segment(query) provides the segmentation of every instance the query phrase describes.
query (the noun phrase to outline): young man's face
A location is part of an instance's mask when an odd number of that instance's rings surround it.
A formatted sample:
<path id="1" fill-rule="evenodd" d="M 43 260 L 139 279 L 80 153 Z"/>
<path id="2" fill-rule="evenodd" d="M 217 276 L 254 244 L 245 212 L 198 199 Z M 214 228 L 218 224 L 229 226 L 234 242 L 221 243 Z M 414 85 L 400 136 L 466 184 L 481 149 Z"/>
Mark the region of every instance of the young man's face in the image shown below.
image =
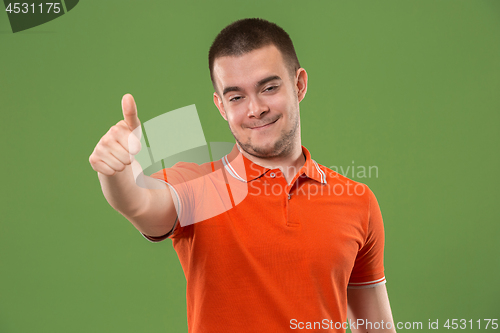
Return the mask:
<path id="1" fill-rule="evenodd" d="M 214 94 L 214 101 L 224 119 L 228 121 L 231 132 L 242 149 L 252 155 L 263 158 L 286 156 L 300 143 L 299 103 L 305 95 L 307 84 L 307 75 L 304 69 L 299 69 L 292 78 L 279 50 L 272 44 L 239 56 L 228 56 L 217 58 L 214 63 L 213 73 L 217 91 Z"/>

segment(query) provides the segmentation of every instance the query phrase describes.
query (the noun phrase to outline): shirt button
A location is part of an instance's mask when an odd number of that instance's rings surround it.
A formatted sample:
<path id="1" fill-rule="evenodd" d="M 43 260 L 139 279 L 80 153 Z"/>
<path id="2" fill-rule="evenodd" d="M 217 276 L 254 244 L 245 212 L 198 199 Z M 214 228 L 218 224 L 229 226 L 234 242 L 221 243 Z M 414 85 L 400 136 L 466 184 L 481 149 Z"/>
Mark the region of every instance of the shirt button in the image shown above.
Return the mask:
<path id="1" fill-rule="evenodd" d="M 275 178 L 276 174 L 273 172 L 271 172 L 269 176 L 272 178 Z"/>
<path id="2" fill-rule="evenodd" d="M 291 194 L 288 194 L 288 198 L 290 201 L 291 198 Z"/>

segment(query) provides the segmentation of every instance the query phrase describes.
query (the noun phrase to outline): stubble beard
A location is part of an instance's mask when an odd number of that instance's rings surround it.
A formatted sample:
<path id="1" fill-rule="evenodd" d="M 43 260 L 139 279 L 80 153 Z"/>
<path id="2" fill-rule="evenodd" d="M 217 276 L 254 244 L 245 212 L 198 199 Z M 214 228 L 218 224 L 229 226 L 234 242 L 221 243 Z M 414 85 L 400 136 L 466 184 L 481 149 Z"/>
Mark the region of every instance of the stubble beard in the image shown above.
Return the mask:
<path id="1" fill-rule="evenodd" d="M 235 134 L 230 125 L 228 125 L 234 137 L 240 148 L 250 155 L 261 158 L 270 158 L 287 156 L 293 152 L 294 145 L 295 139 L 298 134 L 299 124 L 298 111 L 294 116 L 292 128 L 289 131 L 283 130 L 278 140 L 269 148 L 265 147 L 260 147 L 253 144 L 250 139 L 245 143 L 241 142 Z"/>

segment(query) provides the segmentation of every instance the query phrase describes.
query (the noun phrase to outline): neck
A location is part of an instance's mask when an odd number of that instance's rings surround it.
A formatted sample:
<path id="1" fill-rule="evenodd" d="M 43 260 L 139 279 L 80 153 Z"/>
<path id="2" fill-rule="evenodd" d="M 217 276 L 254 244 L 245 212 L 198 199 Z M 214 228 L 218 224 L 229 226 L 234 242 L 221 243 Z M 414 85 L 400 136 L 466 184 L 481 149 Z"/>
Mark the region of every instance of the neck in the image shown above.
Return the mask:
<path id="1" fill-rule="evenodd" d="M 305 163 L 306 159 L 302 151 L 301 143 L 299 141 L 298 144 L 295 144 L 293 149 L 290 153 L 285 156 L 281 156 L 266 158 L 259 157 L 249 154 L 245 151 L 236 143 L 238 148 L 243 155 L 244 156 L 254 163 L 263 167 L 271 169 L 275 169 L 277 168 L 281 170 L 288 184 L 289 184 Z"/>

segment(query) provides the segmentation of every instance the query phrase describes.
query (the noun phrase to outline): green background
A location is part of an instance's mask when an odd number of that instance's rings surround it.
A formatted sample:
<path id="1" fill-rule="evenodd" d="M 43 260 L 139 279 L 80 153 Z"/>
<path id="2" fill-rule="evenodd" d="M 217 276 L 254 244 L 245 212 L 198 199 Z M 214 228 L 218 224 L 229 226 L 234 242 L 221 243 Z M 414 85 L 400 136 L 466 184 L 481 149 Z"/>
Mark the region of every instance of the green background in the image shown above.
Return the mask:
<path id="1" fill-rule="evenodd" d="M 141 121 L 187 105 L 196 104 L 207 142 L 232 141 L 231 132 L 213 104 L 207 61 L 208 49 L 217 32 L 232 21 L 246 17 L 262 17 L 280 24 L 292 37 L 302 66 L 309 74 L 308 94 L 301 104 L 302 142 L 318 162 L 326 166 L 378 166 L 378 177 L 355 179 L 368 184 L 377 196 L 384 218 L 386 234 L 385 264 L 388 290 L 395 322 L 420 321 L 427 325 L 428 320 L 476 319 L 500 318 L 499 176 L 500 44 L 500 0 L 344 1 L 108 1 L 81 1 L 70 13 L 40 26 L 13 35 L 5 12 L 0 13 L 0 94 L 2 157 L 2 181 L 0 251 L 0 333 L 37 332 L 187 332 L 184 276 L 170 240 L 155 244 L 148 242 L 129 222 L 107 204 L 88 159 L 100 137 L 121 118 L 121 97 L 127 92 L 135 96 Z"/>

